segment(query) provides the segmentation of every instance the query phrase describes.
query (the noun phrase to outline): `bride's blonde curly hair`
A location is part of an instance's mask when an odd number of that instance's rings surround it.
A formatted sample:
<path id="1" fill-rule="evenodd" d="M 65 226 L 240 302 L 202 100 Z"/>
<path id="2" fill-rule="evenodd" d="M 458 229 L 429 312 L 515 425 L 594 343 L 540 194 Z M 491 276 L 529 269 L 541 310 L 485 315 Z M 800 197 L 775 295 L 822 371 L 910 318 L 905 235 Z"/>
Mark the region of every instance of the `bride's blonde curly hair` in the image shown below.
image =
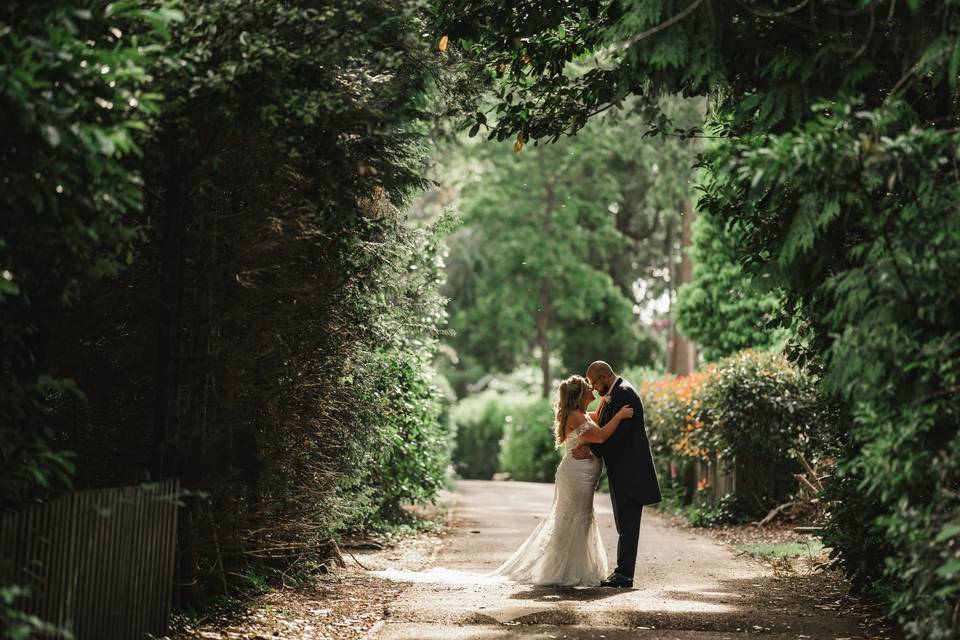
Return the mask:
<path id="1" fill-rule="evenodd" d="M 580 375 L 574 375 L 561 382 L 558 388 L 558 399 L 555 404 L 555 415 L 556 445 L 560 446 L 565 438 L 564 434 L 566 419 L 570 412 L 578 409 L 584 392 L 590 388 L 588 381 Z"/>

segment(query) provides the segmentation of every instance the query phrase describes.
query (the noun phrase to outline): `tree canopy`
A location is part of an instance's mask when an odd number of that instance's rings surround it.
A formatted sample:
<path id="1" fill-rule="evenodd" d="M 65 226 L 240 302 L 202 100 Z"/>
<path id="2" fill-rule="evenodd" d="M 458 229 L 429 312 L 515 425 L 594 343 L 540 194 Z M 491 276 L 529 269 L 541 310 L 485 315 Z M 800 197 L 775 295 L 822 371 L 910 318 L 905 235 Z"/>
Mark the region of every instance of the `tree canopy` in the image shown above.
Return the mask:
<path id="1" fill-rule="evenodd" d="M 511 154 L 508 146 L 473 140 L 445 148 L 437 179 L 443 189 L 454 190 L 462 222 L 449 241 L 447 296 L 452 336 L 446 341 L 455 351 L 460 366 L 450 374 L 458 380 L 472 369 L 506 372 L 531 362 L 535 351 L 541 356 L 542 382 L 552 384 L 549 355 L 566 371 L 581 371 L 592 359 L 606 358 L 616 365 L 657 365 L 665 342 L 660 326 L 677 284 L 675 273 L 679 261 L 683 212 L 694 196 L 689 167 L 695 158 L 695 145 L 686 140 L 659 141 L 642 137 L 646 125 L 641 118 L 624 114 L 593 125 L 553 145 L 531 145 Z M 692 120 L 700 117 L 696 105 L 674 100 L 669 108 Z"/>

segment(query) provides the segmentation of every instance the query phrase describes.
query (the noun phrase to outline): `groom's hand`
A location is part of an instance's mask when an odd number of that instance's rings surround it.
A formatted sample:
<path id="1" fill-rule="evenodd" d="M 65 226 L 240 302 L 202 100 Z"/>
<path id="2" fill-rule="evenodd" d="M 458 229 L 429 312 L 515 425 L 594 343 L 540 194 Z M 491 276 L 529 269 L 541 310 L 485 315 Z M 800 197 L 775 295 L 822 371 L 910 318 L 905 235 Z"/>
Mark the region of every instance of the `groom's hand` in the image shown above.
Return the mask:
<path id="1" fill-rule="evenodd" d="M 571 454 L 575 459 L 580 460 L 590 458 L 592 454 L 591 450 L 588 445 L 581 445 L 574 449 L 573 449 Z"/>

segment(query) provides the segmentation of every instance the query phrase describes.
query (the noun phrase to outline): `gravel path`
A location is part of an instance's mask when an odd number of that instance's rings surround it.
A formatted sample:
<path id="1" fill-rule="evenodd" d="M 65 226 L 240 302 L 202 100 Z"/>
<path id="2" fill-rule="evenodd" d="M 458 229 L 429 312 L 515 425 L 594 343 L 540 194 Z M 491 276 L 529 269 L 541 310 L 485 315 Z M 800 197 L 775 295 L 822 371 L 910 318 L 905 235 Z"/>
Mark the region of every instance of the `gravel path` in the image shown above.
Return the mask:
<path id="1" fill-rule="evenodd" d="M 374 627 L 368 637 L 375 640 L 438 639 L 564 638 L 731 639 L 750 634 L 769 639 L 838 638 L 863 638 L 854 616 L 837 611 L 835 593 L 798 593 L 796 584 L 775 575 L 768 566 L 736 555 L 732 549 L 690 529 L 678 528 L 648 509 L 643 516 L 635 588 L 629 591 L 599 588 L 558 588 L 517 585 L 488 585 L 410 584 L 387 607 L 385 620 Z M 434 556 L 412 560 L 403 569 L 437 567 L 482 572 L 492 570 L 521 543 L 552 504 L 553 485 L 535 483 L 464 481 L 459 483 L 453 526 Z M 608 495 L 597 494 L 595 503 L 603 538 L 614 566 L 616 536 Z M 363 564 L 382 569 L 401 559 L 393 554 L 369 554 Z"/>

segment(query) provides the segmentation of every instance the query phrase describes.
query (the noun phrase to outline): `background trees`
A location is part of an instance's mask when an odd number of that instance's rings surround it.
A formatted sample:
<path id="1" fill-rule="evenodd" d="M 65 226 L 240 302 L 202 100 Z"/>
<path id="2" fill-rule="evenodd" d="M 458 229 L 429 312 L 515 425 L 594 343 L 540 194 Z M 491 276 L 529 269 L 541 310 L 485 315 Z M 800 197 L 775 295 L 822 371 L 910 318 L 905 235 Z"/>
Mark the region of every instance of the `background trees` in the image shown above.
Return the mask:
<path id="1" fill-rule="evenodd" d="M 743 241 L 743 233 L 736 227 L 726 228 L 724 221 L 706 212 L 701 212 L 693 229 L 692 257 L 693 261 L 692 282 L 683 285 L 679 290 L 676 311 L 677 324 L 682 332 L 696 341 L 705 361 L 714 361 L 748 348 L 769 348 L 783 345 L 788 334 L 782 326 L 785 313 L 781 306 L 780 292 L 772 282 L 770 274 L 753 275 L 741 265 L 738 244 Z"/>
<path id="2" fill-rule="evenodd" d="M 487 368 L 508 371 L 526 360 L 536 348 L 540 360 L 542 396 L 547 397 L 553 389 L 549 355 L 556 350 L 565 366 L 579 370 L 591 338 L 599 350 L 603 334 L 622 349 L 622 358 L 635 357 L 639 344 L 638 329 L 634 327 L 631 303 L 606 272 L 595 267 L 605 255 L 620 253 L 626 244 L 613 226 L 612 213 L 618 208 L 615 178 L 602 170 L 597 146 L 534 147 L 522 158 L 491 159 L 479 181 L 465 186 L 463 193 L 464 232 L 451 238 L 451 269 L 459 268 L 463 276 L 456 282 L 462 289 L 451 296 L 451 326 L 457 333 L 460 351 L 469 354 Z M 462 263 L 469 260 L 476 265 L 473 269 Z"/>
<path id="3" fill-rule="evenodd" d="M 689 168 L 694 159 L 694 147 L 688 141 L 672 140 L 666 145 L 643 138 L 643 120 L 627 113 L 553 145 L 528 145 L 515 155 L 506 145 L 478 142 L 453 146 L 444 153 L 451 157 L 434 172 L 441 187 L 454 192 L 438 199 L 457 202 L 462 225 L 450 236 L 446 291 L 453 335 L 446 340 L 458 358 L 457 366 L 447 369 L 460 395 L 486 371 L 508 372 L 537 358 L 541 395 L 550 394 L 554 378 L 582 370 L 593 359 L 604 357 L 616 365 L 661 363 L 668 342 L 657 323 L 667 317 L 680 280 L 683 218 L 694 194 Z M 676 101 L 669 107 L 691 119 L 697 117 L 697 106 Z"/>

